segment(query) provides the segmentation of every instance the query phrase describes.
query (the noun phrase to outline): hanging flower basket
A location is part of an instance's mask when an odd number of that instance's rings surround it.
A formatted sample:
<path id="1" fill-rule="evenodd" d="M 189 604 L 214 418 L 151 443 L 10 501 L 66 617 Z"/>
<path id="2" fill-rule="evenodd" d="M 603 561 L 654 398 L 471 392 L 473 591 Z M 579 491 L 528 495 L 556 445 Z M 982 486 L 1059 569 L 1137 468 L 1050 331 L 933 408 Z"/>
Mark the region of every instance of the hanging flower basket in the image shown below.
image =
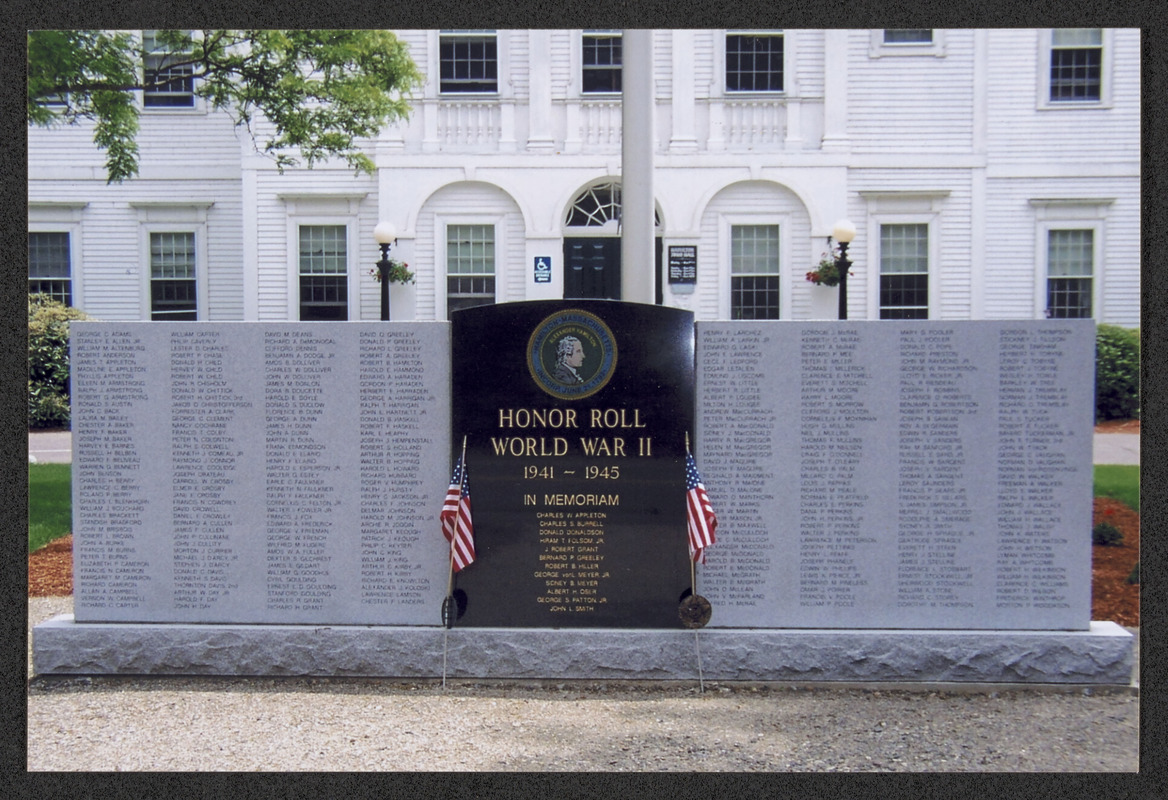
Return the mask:
<path id="1" fill-rule="evenodd" d="M 388 280 L 391 284 L 396 283 L 414 283 L 415 275 L 408 268 L 408 263 L 390 259 L 388 272 Z M 375 267 L 368 272 L 378 284 L 381 282 L 381 270 Z"/>
<path id="2" fill-rule="evenodd" d="M 829 237 L 829 251 L 821 254 L 821 259 L 818 265 L 813 270 L 806 273 L 806 280 L 820 286 L 833 287 L 839 285 L 840 277 L 837 265 L 838 252 Z M 849 278 L 853 273 L 849 272 Z"/>

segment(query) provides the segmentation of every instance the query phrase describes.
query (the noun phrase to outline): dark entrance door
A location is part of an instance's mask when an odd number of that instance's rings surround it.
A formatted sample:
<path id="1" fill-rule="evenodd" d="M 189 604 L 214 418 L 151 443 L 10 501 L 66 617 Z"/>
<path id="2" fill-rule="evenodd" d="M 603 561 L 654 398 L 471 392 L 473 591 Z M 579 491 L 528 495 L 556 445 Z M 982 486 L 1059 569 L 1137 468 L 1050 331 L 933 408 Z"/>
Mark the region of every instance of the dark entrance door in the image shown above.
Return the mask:
<path id="1" fill-rule="evenodd" d="M 564 299 L 621 299 L 621 240 L 618 236 L 601 238 L 565 237 L 564 242 Z M 662 247 L 661 238 L 655 238 L 655 273 L 656 303 L 662 304 L 662 294 L 660 278 Z"/>
<path id="2" fill-rule="evenodd" d="M 564 238 L 564 299 L 621 299 L 621 239 L 616 237 L 606 238 Z"/>

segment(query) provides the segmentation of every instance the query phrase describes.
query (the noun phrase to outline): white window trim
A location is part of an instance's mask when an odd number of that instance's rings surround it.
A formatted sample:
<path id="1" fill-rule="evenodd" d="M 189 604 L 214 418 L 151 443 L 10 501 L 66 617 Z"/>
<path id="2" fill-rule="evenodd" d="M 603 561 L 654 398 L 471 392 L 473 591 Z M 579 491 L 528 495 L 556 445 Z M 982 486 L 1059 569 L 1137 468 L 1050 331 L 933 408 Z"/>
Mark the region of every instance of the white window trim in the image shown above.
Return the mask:
<path id="1" fill-rule="evenodd" d="M 360 228 L 360 212 L 362 204 L 368 196 L 368 192 L 322 194 L 290 192 L 275 195 L 285 206 L 287 215 L 286 244 L 286 279 L 287 293 L 285 319 L 299 321 L 299 225 L 344 225 L 346 229 L 346 240 L 349 307 L 348 320 L 360 319 L 360 263 L 355 236 Z"/>
<path id="2" fill-rule="evenodd" d="M 943 230 L 941 222 L 944 206 L 950 194 L 948 189 L 920 189 L 922 190 L 861 191 L 860 195 L 867 203 L 867 216 L 865 227 L 872 266 L 867 271 L 866 285 L 868 296 L 866 304 L 868 319 L 880 319 L 880 226 L 884 224 L 928 224 L 929 268 L 928 313 L 930 319 L 940 318 L 941 308 L 940 281 L 940 247 Z"/>
<path id="3" fill-rule="evenodd" d="M 131 202 L 139 220 L 139 258 L 140 302 L 141 316 L 145 321 L 152 317 L 151 294 L 150 233 L 177 232 L 194 232 L 196 252 L 196 312 L 198 320 L 206 320 L 208 311 L 207 247 L 206 224 L 209 210 L 214 202 L 184 203 L 150 202 Z"/>
<path id="4" fill-rule="evenodd" d="M 1100 97 L 1099 101 L 1050 101 L 1050 79 L 1052 40 L 1052 28 L 1038 30 L 1038 66 L 1036 108 L 1040 110 L 1108 109 L 1113 107 L 1113 88 L 1114 30 L 1107 28 L 1102 28 L 1102 52 L 1101 56 Z"/>
<path id="5" fill-rule="evenodd" d="M 186 116 L 196 115 L 201 116 L 206 116 L 209 110 L 205 100 L 194 91 L 194 86 L 198 79 L 192 78 L 192 93 L 193 101 L 191 106 L 146 106 L 145 101 L 146 91 L 142 90 L 135 92 L 137 104 L 140 112 L 147 115 Z M 143 80 L 145 80 L 146 65 L 144 59 L 138 66 Z M 147 29 L 139 31 L 143 49 L 145 45 L 145 37 Z M 199 31 L 189 31 L 192 38 L 199 36 Z"/>
<path id="6" fill-rule="evenodd" d="M 880 283 L 882 274 L 881 229 L 882 225 L 926 225 L 928 242 L 928 289 L 926 319 L 938 319 L 940 299 L 939 261 L 940 255 L 941 213 L 937 211 L 928 213 L 876 213 L 869 216 L 869 238 L 872 263 L 868 278 L 868 318 L 881 320 Z"/>
<path id="7" fill-rule="evenodd" d="M 884 39 L 885 29 L 873 29 L 870 34 L 869 53 L 869 58 L 898 57 L 929 57 L 942 58 L 946 57 L 945 31 L 941 29 L 932 29 L 932 41 L 927 43 L 886 43 Z"/>
<path id="8" fill-rule="evenodd" d="M 455 215 L 453 216 L 441 216 L 435 226 L 435 251 L 437 255 L 435 274 L 435 306 L 438 312 L 438 319 L 447 320 L 450 314 L 447 302 L 448 268 L 448 228 L 452 226 L 469 225 L 494 226 L 495 303 L 500 303 L 500 293 L 506 285 L 507 272 L 505 260 L 501 255 L 508 252 L 506 246 L 506 215 Z"/>
<path id="9" fill-rule="evenodd" d="M 718 31 L 714 39 L 715 69 L 717 84 L 712 95 L 721 99 L 744 98 L 786 98 L 795 94 L 794 84 L 796 65 L 793 30 L 785 29 L 724 29 Z M 783 70 L 783 89 L 779 91 L 728 91 L 726 87 L 726 39 L 728 35 L 782 35 L 784 47 Z"/>
<path id="10" fill-rule="evenodd" d="M 27 231 L 34 233 L 69 233 L 69 247 L 72 307 L 84 310 L 85 295 L 84 290 L 82 249 L 82 214 L 89 203 L 43 203 L 29 202 Z M 25 269 L 25 286 L 28 279 L 26 258 Z"/>
<path id="11" fill-rule="evenodd" d="M 358 255 L 355 251 L 355 232 L 359 226 L 359 219 L 355 215 L 303 214 L 291 214 L 288 219 L 287 243 L 289 259 L 287 320 L 300 322 L 300 289 L 299 230 L 301 226 L 344 226 L 345 233 L 346 258 L 345 262 L 347 295 L 346 321 L 360 320 L 360 281 Z"/>
<path id="12" fill-rule="evenodd" d="M 571 57 L 574 68 L 572 79 L 572 91 L 574 96 L 586 101 L 592 99 L 600 101 L 610 101 L 614 99 L 619 99 L 622 95 L 622 91 L 602 92 L 592 92 L 584 93 L 583 88 L 583 71 L 585 67 L 583 60 L 583 38 L 588 35 L 603 35 L 599 33 L 590 34 L 589 31 L 599 31 L 603 29 L 581 29 L 573 32 L 571 47 Z M 621 30 L 615 30 L 615 36 L 622 39 L 622 63 L 621 68 L 623 72 L 623 38 Z"/>
<path id="13" fill-rule="evenodd" d="M 152 272 L 150 238 L 152 233 L 194 233 L 195 243 L 196 320 L 205 322 L 208 318 L 208 290 L 206 249 L 207 245 L 206 227 L 204 222 L 190 223 L 145 222 L 140 225 L 140 258 L 142 278 L 142 306 L 144 320 L 151 320 L 153 315 L 151 287 L 152 283 Z"/>
<path id="14" fill-rule="evenodd" d="M 1037 319 L 1045 319 L 1049 273 L 1049 231 L 1054 230 L 1093 230 L 1092 265 L 1092 319 L 1099 319 L 1103 294 L 1104 271 L 1103 266 L 1107 214 L 1114 198 L 1085 198 L 1080 199 L 1033 199 L 1029 202 L 1036 212 L 1035 257 L 1033 263 L 1039 265 L 1035 277 L 1034 312 Z"/>
<path id="15" fill-rule="evenodd" d="M 731 288 L 733 276 L 731 262 L 732 243 L 731 228 L 738 226 L 778 226 L 779 237 L 779 320 L 788 320 L 792 318 L 792 282 L 793 268 L 790 218 L 790 214 L 763 214 L 719 213 L 718 218 L 718 282 L 719 314 L 722 319 L 731 319 L 732 292 Z"/>
<path id="16" fill-rule="evenodd" d="M 456 30 L 452 32 L 437 29 L 431 33 L 428 63 L 429 74 L 433 76 L 433 97 L 442 100 L 456 101 L 461 98 L 471 100 L 498 99 L 511 96 L 511 87 L 508 39 L 506 30 L 484 29 L 482 30 Z M 493 35 L 496 41 L 496 89 L 492 91 L 470 92 L 443 92 L 441 88 L 441 38 L 453 36 L 481 37 Z"/>

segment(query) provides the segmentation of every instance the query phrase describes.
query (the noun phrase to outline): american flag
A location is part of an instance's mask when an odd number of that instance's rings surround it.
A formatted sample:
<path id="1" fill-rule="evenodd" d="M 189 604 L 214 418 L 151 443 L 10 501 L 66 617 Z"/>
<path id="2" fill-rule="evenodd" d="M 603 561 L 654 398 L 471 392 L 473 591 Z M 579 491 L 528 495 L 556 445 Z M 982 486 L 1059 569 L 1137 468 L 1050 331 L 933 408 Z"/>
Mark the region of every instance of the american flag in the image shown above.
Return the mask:
<path id="1" fill-rule="evenodd" d="M 475 561 L 475 552 L 471 511 L 468 471 L 465 467 L 464 456 L 458 460 L 440 515 L 440 519 L 443 535 L 450 544 L 452 567 L 456 573 Z"/>
<path id="2" fill-rule="evenodd" d="M 704 550 L 716 542 L 715 534 L 717 519 L 702 481 L 692 454 L 687 451 L 686 473 L 687 477 L 687 515 L 690 556 L 694 562 L 705 564 Z"/>

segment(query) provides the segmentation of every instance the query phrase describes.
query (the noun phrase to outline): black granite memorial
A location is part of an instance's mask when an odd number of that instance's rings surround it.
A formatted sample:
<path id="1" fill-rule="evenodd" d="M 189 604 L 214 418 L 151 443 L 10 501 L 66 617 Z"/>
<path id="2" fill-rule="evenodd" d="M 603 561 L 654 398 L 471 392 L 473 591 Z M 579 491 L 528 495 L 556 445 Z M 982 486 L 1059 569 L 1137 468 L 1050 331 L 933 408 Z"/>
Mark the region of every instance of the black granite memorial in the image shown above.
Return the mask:
<path id="1" fill-rule="evenodd" d="M 463 601 L 457 627 L 551 627 L 680 628 L 679 601 L 691 582 L 687 545 L 685 493 L 685 441 L 694 421 L 694 341 L 692 313 L 678 309 L 607 301 L 529 302 L 477 307 L 456 312 L 452 320 L 452 441 L 457 451 L 466 437 L 477 561 L 456 575 L 457 596 Z"/>

